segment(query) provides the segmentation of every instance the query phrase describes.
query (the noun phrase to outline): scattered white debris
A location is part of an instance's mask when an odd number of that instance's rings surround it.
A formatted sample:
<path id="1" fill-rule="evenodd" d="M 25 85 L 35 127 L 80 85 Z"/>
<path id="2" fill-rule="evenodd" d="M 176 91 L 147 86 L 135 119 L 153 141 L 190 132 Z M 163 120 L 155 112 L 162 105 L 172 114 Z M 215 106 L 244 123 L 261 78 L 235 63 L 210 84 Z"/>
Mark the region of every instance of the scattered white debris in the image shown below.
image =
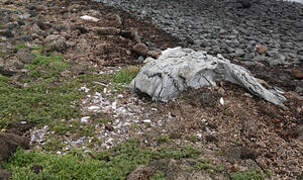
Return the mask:
<path id="1" fill-rule="evenodd" d="M 100 21 L 99 20 L 99 19 L 91 16 L 86 15 L 79 17 L 84 20 L 96 22 Z"/>
<path id="2" fill-rule="evenodd" d="M 83 123 L 87 124 L 89 119 L 90 119 L 90 116 L 84 116 L 86 117 L 82 117 L 80 121 L 82 123 Z"/>
<path id="3" fill-rule="evenodd" d="M 142 121 L 145 123 L 149 123 L 153 122 L 149 119 L 146 119 Z"/>
<path id="4" fill-rule="evenodd" d="M 114 101 L 112 104 L 112 109 L 115 110 L 117 109 L 117 101 Z"/>
<path id="5" fill-rule="evenodd" d="M 101 110 L 100 109 L 100 107 L 98 106 L 93 105 L 93 106 L 88 107 L 88 110 L 93 111 Z"/>
<path id="6" fill-rule="evenodd" d="M 245 96 L 250 97 L 254 97 L 252 95 L 248 93 L 244 93 Z"/>
<path id="7" fill-rule="evenodd" d="M 220 99 L 220 104 L 223 105 L 224 105 L 224 100 L 222 96 Z"/>
<path id="8" fill-rule="evenodd" d="M 86 87 L 82 87 L 78 90 L 83 91 L 86 93 L 88 93 L 90 89 L 89 89 Z"/>
<path id="9" fill-rule="evenodd" d="M 201 139 L 202 138 L 202 134 L 200 132 L 199 134 L 198 132 L 197 137 Z"/>
<path id="10" fill-rule="evenodd" d="M 24 125 L 28 123 L 25 121 L 20 121 L 20 124 Z"/>
<path id="11" fill-rule="evenodd" d="M 170 111 L 168 114 L 168 119 L 172 119 L 173 117 Z"/>
<path id="12" fill-rule="evenodd" d="M 45 126 L 41 129 L 33 128 L 35 129 L 31 130 L 30 135 L 31 133 L 31 139 L 30 144 L 39 143 L 41 143 L 42 142 L 45 135 L 47 134 L 48 130 L 48 126 Z"/>

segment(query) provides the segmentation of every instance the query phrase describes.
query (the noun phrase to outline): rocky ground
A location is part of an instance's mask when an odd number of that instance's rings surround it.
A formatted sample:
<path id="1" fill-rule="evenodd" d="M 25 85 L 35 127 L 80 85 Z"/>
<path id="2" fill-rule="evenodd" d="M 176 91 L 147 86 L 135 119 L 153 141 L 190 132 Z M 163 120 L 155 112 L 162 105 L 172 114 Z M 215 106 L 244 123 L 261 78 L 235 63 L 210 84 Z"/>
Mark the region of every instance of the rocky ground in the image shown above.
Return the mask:
<path id="1" fill-rule="evenodd" d="M 0 151 L 0 178 L 57 179 L 212 179 L 303 179 L 303 131 L 302 66 L 302 17 L 303 9 L 302 5 L 272 1 L 258 1 L 248 9 L 227 1 L 178 1 L 173 4 L 169 1 L 109 1 L 113 7 L 100 3 L 80 0 L 72 1 L 50 1 L 25 0 L 21 1 L 1 1 L 0 12 L 0 130 L 0 141 L 3 146 Z M 128 89 L 128 85 L 143 64 L 144 58 L 150 56 L 157 58 L 162 49 L 181 46 L 205 50 L 212 54 L 221 53 L 227 58 L 252 70 L 253 74 L 266 81 L 272 86 L 277 86 L 283 89 L 288 100 L 284 109 L 252 96 L 240 87 L 224 82 L 219 82 L 219 87 L 207 87 L 196 90 L 189 89 L 178 98 L 167 103 L 152 102 L 150 98 L 144 95 L 135 93 Z M 28 150 L 17 149 L 18 145 Z M 133 15 L 138 15 L 143 19 L 138 19 Z M 224 103 L 220 102 L 223 97 Z"/>
<path id="2" fill-rule="evenodd" d="M 219 53 L 225 57 L 239 63 L 249 67 L 256 75 L 271 82 L 288 89 L 302 94 L 302 90 L 303 82 L 297 80 L 298 76 L 295 72 L 292 76 L 292 69 L 297 66 L 302 69 L 303 53 L 302 55 L 303 39 L 303 4 L 292 2 L 284 2 L 273 0 L 266 1 L 260 0 L 252 1 L 250 8 L 242 7 L 243 5 L 237 1 L 231 0 L 196 0 L 192 1 L 182 0 L 175 1 L 151 0 L 137 0 L 133 1 L 123 0 L 115 0 L 111 1 L 103 0 L 97 0 L 112 6 L 123 9 L 131 13 L 136 14 L 143 19 L 147 18 L 151 18 L 154 24 L 172 35 L 183 41 L 188 46 L 198 49 L 205 50 L 211 54 L 215 55 Z"/>

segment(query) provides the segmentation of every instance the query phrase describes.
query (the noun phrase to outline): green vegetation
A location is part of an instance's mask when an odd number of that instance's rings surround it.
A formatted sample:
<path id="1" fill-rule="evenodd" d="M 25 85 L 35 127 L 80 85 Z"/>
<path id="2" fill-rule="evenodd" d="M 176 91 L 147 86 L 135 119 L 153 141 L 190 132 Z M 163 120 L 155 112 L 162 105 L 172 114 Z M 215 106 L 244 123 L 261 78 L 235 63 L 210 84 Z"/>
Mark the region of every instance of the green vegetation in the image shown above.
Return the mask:
<path id="1" fill-rule="evenodd" d="M 82 96 L 81 92 L 76 88 L 80 85 L 76 79 L 62 83 L 58 83 L 55 79 L 50 79 L 44 80 L 39 83 L 31 85 L 27 87 L 19 88 L 13 85 L 8 81 L 1 77 L 0 86 L 0 128 L 3 128 L 4 125 L 10 122 L 19 121 L 23 120 L 28 122 L 37 123 L 45 123 L 53 121 L 57 119 L 69 119 L 74 118 L 79 116 L 80 110 L 77 104 L 71 107 L 71 103 L 79 100 Z"/>
<path id="2" fill-rule="evenodd" d="M 198 160 L 198 161 L 195 166 L 190 168 L 190 170 L 195 170 L 197 171 L 206 170 L 210 173 L 217 172 L 222 172 L 224 171 L 224 167 L 221 165 L 212 165 L 210 160 L 206 159 L 202 159 Z"/>
<path id="3" fill-rule="evenodd" d="M 29 74 L 31 77 L 40 78 L 48 78 L 56 76 L 60 76 L 60 72 L 69 68 L 69 64 L 67 64 L 64 60 L 63 56 L 59 55 L 52 55 L 48 56 L 41 54 L 41 52 L 37 50 L 32 50 L 34 51 L 33 54 L 37 57 L 30 63 L 24 67 L 30 70 Z"/>
<path id="4" fill-rule="evenodd" d="M 265 179 L 263 175 L 258 171 L 255 169 L 251 169 L 241 172 L 234 173 L 231 175 L 231 179 L 234 180 L 263 180 Z"/>
<path id="5" fill-rule="evenodd" d="M 157 150 L 153 150 L 141 147 L 136 140 L 129 140 L 127 143 L 121 144 L 109 150 L 92 155 L 77 151 L 71 151 L 64 155 L 46 154 L 39 152 L 26 152 L 20 149 L 13 155 L 7 163 L 2 164 L 4 168 L 14 173 L 13 174 L 13 180 L 34 179 L 88 179 L 94 180 L 95 179 L 114 180 L 123 179 L 139 165 L 147 165 L 151 160 L 161 158 L 184 158 L 193 157 L 199 154 L 199 151 L 191 147 L 185 147 L 184 150 L 172 149 L 167 149 L 161 148 Z M 152 178 L 154 180 L 164 180 L 164 174 L 160 172 L 156 172 Z M 43 168 L 37 175 L 30 169 L 34 166 L 39 166 Z"/>
<path id="6" fill-rule="evenodd" d="M 25 43 L 22 43 L 15 46 L 16 51 L 17 50 L 24 48 L 26 48 L 27 47 Z"/>
<path id="7" fill-rule="evenodd" d="M 165 180 L 165 174 L 164 173 L 160 171 L 156 171 L 152 177 L 150 177 L 150 180 Z"/>
<path id="8" fill-rule="evenodd" d="M 102 75 L 104 76 L 101 78 L 107 82 L 111 82 L 112 84 L 111 88 L 119 91 L 124 89 L 126 84 L 129 84 L 136 76 L 138 72 L 139 68 L 137 67 L 134 67 L 130 68 L 124 68 L 117 72 L 113 74 Z"/>
<path id="9" fill-rule="evenodd" d="M 126 68 L 122 69 L 118 72 L 113 75 L 113 82 L 116 83 L 122 83 L 129 84 L 132 80 L 133 79 L 134 79 L 137 74 L 139 69 L 137 68 Z"/>
<path id="10" fill-rule="evenodd" d="M 170 140 L 169 136 L 165 136 L 161 135 L 162 136 L 157 136 L 156 138 L 156 142 L 160 144 L 163 143 L 168 143 Z"/>
<path id="11" fill-rule="evenodd" d="M 187 139 L 192 142 L 195 143 L 198 141 L 197 137 L 193 135 L 192 135 L 187 138 Z"/>

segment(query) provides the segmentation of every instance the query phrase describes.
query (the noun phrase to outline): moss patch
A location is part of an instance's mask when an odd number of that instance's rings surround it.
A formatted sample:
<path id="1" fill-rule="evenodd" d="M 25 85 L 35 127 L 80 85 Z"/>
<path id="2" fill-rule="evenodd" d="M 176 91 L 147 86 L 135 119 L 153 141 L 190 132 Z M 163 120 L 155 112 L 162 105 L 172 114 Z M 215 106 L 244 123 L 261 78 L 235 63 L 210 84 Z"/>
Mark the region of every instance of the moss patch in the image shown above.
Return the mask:
<path id="1" fill-rule="evenodd" d="M 36 123 L 44 123 L 56 120 L 57 119 L 70 119 L 79 116 L 79 109 L 76 104 L 72 107 L 72 102 L 80 99 L 81 93 L 77 88 L 77 81 L 72 81 L 55 84 L 57 83 L 54 79 L 50 79 L 27 87 L 21 88 L 16 87 L 8 82 L 4 81 L 0 81 L 0 128 L 3 122 L 19 121 L 23 120 L 24 121 Z"/>
<path id="2" fill-rule="evenodd" d="M 258 171 L 254 169 L 250 169 L 242 172 L 233 173 L 231 176 L 231 179 L 234 180 L 263 180 L 265 179 L 263 175 Z"/>
<path id="3" fill-rule="evenodd" d="M 186 158 L 191 156 L 195 156 L 198 151 L 188 147 L 183 150 L 173 149 L 163 151 L 162 147 L 157 150 L 152 150 L 148 148 L 141 147 L 136 140 L 129 140 L 127 143 L 121 144 L 107 151 L 91 154 L 93 153 L 87 153 L 76 151 L 72 151 L 65 155 L 46 154 L 39 152 L 26 152 L 20 149 L 13 155 L 7 163 L 3 164 L 4 168 L 12 172 L 13 172 L 13 180 L 24 179 L 90 179 L 92 180 L 97 179 L 112 180 L 125 179 L 130 172 L 140 165 L 147 165 L 152 160 L 160 157 L 169 158 L 173 155 L 174 157 L 181 158 Z M 152 179 L 164 179 L 164 173 L 159 172 L 154 175 Z M 34 166 L 38 166 L 41 167 L 41 171 L 37 174 L 30 169 Z"/>

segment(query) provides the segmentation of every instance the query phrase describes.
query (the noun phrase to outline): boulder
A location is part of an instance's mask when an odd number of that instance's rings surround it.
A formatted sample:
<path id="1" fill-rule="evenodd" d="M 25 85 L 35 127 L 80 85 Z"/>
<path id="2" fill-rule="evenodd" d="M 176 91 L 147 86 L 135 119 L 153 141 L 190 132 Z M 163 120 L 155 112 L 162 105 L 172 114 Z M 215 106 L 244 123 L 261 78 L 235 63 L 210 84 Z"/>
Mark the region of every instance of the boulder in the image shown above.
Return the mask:
<path id="1" fill-rule="evenodd" d="M 48 50 L 54 51 L 63 52 L 67 49 L 66 40 L 63 36 L 57 35 L 50 35 L 46 37 L 45 41 L 50 49 Z"/>
<path id="2" fill-rule="evenodd" d="M 137 43 L 137 44 L 133 46 L 133 50 L 137 55 L 142 56 L 146 56 L 148 51 L 148 47 L 143 43 Z"/>
<path id="3" fill-rule="evenodd" d="M 16 55 L 19 61 L 20 61 L 27 64 L 32 62 L 32 59 L 33 61 L 36 57 L 36 56 L 32 54 L 30 50 L 27 48 L 23 48 L 19 49 Z"/>
<path id="4" fill-rule="evenodd" d="M 191 49 L 186 49 L 179 47 L 175 48 L 170 48 L 163 51 L 161 56 L 156 60 L 152 58 L 148 58 L 145 60 L 146 64 L 142 67 L 137 75 L 133 80 L 130 85 L 133 90 L 148 94 L 154 101 L 167 101 L 178 96 L 180 93 L 188 88 L 199 88 L 205 86 L 215 86 L 217 81 L 228 81 L 232 83 L 237 84 L 247 89 L 251 93 L 264 99 L 274 104 L 283 106 L 283 102 L 287 99 L 282 94 L 283 92 L 273 89 L 267 89 L 260 84 L 251 74 L 247 69 L 238 65 L 230 63 L 231 62 L 220 55 L 216 57 L 209 55 L 203 51 L 195 51 Z"/>
<path id="5" fill-rule="evenodd" d="M 0 162 L 3 161 L 7 160 L 10 156 L 11 154 L 15 152 L 18 146 L 22 147 L 23 148 L 28 149 L 29 147 L 29 142 L 27 138 L 24 138 L 24 137 L 9 133 L 0 133 L 0 142 L 1 146 L 0 151 Z"/>

